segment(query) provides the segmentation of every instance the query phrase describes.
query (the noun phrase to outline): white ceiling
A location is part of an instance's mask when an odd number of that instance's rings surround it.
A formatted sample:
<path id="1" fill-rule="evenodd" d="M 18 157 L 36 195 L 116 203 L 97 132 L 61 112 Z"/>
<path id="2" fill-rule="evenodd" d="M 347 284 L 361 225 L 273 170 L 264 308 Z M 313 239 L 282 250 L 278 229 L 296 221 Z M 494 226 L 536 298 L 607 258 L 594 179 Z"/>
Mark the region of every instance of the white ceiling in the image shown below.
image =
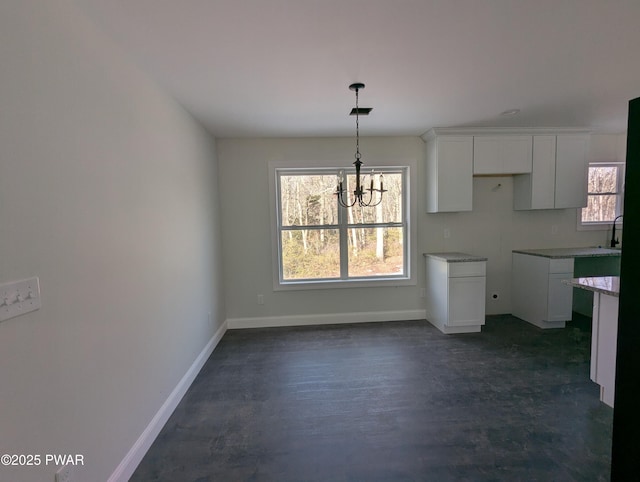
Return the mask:
<path id="1" fill-rule="evenodd" d="M 587 127 L 606 132 L 626 131 L 628 100 L 640 96 L 640 0 L 75 0 L 82 10 L 128 52 L 158 82 L 217 137 L 345 136 L 354 134 L 355 122 L 348 114 L 356 100 L 348 85 L 357 81 L 367 85 L 360 95 L 360 107 L 374 107 L 371 115 L 360 120 L 361 135 L 420 135 L 432 127 L 473 126 L 502 126 Z M 507 109 L 521 109 L 516 117 L 499 116 Z"/>

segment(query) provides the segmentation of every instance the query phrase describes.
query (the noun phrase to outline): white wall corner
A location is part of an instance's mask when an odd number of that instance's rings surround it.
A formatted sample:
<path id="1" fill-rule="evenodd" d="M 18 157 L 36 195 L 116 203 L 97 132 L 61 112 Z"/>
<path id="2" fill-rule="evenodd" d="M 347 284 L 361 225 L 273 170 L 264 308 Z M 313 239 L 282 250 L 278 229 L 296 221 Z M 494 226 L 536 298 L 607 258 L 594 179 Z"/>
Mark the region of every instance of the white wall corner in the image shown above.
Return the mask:
<path id="1" fill-rule="evenodd" d="M 171 415 L 178 405 L 227 330 L 227 324 L 225 320 L 215 333 L 171 393 L 115 470 L 109 478 L 107 482 L 127 482 L 133 474 Z"/>

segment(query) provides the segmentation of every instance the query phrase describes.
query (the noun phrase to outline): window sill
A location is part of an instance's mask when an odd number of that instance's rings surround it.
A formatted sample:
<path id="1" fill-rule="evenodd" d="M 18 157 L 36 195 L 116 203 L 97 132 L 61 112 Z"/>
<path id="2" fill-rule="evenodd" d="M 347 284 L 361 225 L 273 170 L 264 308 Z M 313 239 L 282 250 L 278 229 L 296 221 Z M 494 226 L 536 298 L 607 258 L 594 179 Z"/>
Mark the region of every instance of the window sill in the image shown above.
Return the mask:
<path id="1" fill-rule="evenodd" d="M 414 279 L 406 277 L 397 278 L 366 279 L 340 280 L 304 281 L 278 282 L 274 283 L 274 291 L 314 290 L 323 289 L 363 288 L 414 286 L 417 284 Z"/>
<path id="2" fill-rule="evenodd" d="M 597 223 L 583 224 L 578 221 L 577 228 L 578 231 L 604 231 L 611 230 L 611 225 L 612 227 L 613 222 L 603 223 Z"/>
<path id="3" fill-rule="evenodd" d="M 581 223 L 581 209 L 577 209 L 576 216 L 576 231 L 611 231 L 614 221 L 610 221 L 594 223 Z M 616 230 L 621 230 L 622 224 L 619 219 L 616 223 Z"/>

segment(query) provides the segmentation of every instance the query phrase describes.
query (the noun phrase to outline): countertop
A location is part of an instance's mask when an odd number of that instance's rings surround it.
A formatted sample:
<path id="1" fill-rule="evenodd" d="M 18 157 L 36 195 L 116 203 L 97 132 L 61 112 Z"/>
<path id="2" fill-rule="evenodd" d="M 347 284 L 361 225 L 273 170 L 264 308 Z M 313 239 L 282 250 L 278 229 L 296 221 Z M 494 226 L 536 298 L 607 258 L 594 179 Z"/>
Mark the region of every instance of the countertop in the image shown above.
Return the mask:
<path id="1" fill-rule="evenodd" d="M 592 247 L 579 247 L 577 248 L 561 248 L 539 249 L 534 249 L 514 250 L 511 252 L 555 259 L 568 258 L 593 257 L 621 256 L 621 250 L 617 249 Z"/>
<path id="2" fill-rule="evenodd" d="M 585 277 L 575 278 L 568 280 L 563 280 L 562 283 L 586 290 L 605 294 L 617 297 L 619 296 L 620 278 L 619 276 L 599 276 L 597 277 Z"/>
<path id="3" fill-rule="evenodd" d="M 488 258 L 484 257 L 477 256 L 469 254 L 457 252 L 439 252 L 437 253 L 424 253 L 423 255 L 426 257 L 430 257 L 445 261 L 449 263 L 454 262 L 466 262 L 487 261 Z"/>

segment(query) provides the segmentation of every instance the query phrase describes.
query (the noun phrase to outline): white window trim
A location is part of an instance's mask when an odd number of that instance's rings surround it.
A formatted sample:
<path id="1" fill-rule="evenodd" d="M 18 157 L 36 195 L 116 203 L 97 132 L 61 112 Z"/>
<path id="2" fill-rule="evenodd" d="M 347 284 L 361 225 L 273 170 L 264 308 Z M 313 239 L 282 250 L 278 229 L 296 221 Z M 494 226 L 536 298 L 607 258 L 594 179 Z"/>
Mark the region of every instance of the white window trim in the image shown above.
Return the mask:
<path id="1" fill-rule="evenodd" d="M 417 189 L 416 182 L 417 160 L 378 161 L 368 158 L 365 169 L 395 168 L 399 167 L 406 168 L 406 209 L 404 213 L 408 227 L 407 238 L 407 244 L 404 248 L 407 259 L 407 272 L 405 276 L 399 277 L 358 278 L 346 279 L 287 281 L 283 283 L 280 279 L 280 254 L 278 238 L 279 234 L 278 230 L 277 193 L 276 178 L 278 169 L 292 169 L 302 172 L 306 170 L 311 172 L 316 169 L 328 168 L 337 170 L 346 168 L 344 162 L 338 163 L 334 161 L 314 161 L 312 167 L 303 167 L 309 162 L 283 161 L 273 161 L 268 163 L 269 177 L 269 196 L 271 219 L 271 243 L 273 291 L 328 289 L 357 288 L 364 288 L 417 285 L 417 258 L 416 254 L 417 238 Z"/>
<path id="2" fill-rule="evenodd" d="M 618 191 L 620 198 L 620 202 L 616 204 L 616 216 L 623 214 L 624 188 L 625 166 L 625 162 L 613 161 L 594 161 L 589 163 L 588 167 L 595 166 L 616 166 L 619 168 L 618 185 Z M 576 227 L 578 231 L 606 231 L 611 229 L 613 221 L 596 222 L 582 223 L 582 208 L 578 208 L 576 211 Z"/>

